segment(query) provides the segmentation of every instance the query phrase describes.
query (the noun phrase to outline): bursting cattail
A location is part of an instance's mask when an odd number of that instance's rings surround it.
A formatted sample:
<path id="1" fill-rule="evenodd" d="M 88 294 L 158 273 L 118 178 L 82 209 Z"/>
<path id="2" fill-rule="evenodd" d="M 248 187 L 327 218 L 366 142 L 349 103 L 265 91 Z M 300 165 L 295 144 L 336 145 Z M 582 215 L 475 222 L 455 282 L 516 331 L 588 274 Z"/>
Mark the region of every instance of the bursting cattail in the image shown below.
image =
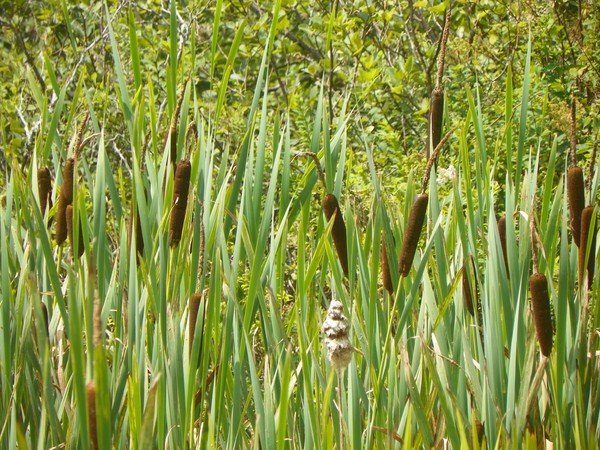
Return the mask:
<path id="1" fill-rule="evenodd" d="M 73 190 L 74 168 L 75 160 L 72 158 L 67 159 L 63 168 L 63 182 L 59 196 L 57 213 L 56 214 L 56 223 L 55 236 L 57 245 L 62 245 L 66 240 L 68 233 L 67 229 L 66 212 L 67 206 L 71 204 L 73 200 Z"/>
<path id="2" fill-rule="evenodd" d="M 52 179 L 50 171 L 48 167 L 43 167 L 38 169 L 37 173 L 38 183 L 38 191 L 40 203 L 40 208 L 42 216 L 44 215 L 48 206 L 52 207 L 51 191 L 52 187 Z"/>
<path id="3" fill-rule="evenodd" d="M 553 328 L 548 289 L 548 283 L 546 277 L 542 274 L 537 272 L 532 274 L 529 280 L 529 285 L 531 296 L 536 333 L 541 352 L 544 356 L 549 357 L 552 350 L 553 342 Z"/>
<path id="4" fill-rule="evenodd" d="M 463 296 L 467 310 L 474 318 L 475 309 L 478 304 L 477 291 L 476 286 L 474 291 L 471 287 L 471 279 L 475 282 L 474 265 L 473 257 L 469 256 L 463 263 L 462 286 Z M 475 296 L 472 294 L 475 293 Z"/>
<path id="5" fill-rule="evenodd" d="M 86 386 L 86 391 L 88 411 L 88 421 L 90 434 L 89 438 L 91 449 L 95 450 L 98 449 L 98 435 L 97 431 L 96 408 L 96 388 L 95 381 L 89 381 Z"/>
<path id="6" fill-rule="evenodd" d="M 594 210 L 594 206 L 589 206 L 584 208 L 581 214 L 579 256 L 579 284 L 582 285 L 585 279 L 586 268 L 588 273 L 587 282 L 587 288 L 590 289 L 592 285 L 595 266 L 595 246 L 596 234 L 595 230 L 591 229 L 591 223 Z M 590 239 L 591 234 L 591 242 L 590 253 L 587 262 L 587 267 L 585 260 L 588 240 Z"/>
<path id="7" fill-rule="evenodd" d="M 169 244 L 172 248 L 180 242 L 186 213 L 191 170 L 191 165 L 189 160 L 185 159 L 179 162 L 175 171 L 174 190 L 173 204 L 170 221 L 169 232 Z"/>
<path id="8" fill-rule="evenodd" d="M 384 232 L 382 232 L 381 247 L 381 258 L 382 278 L 382 282 L 384 287 L 391 296 L 394 290 L 393 287 L 390 270 Z"/>
<path id="9" fill-rule="evenodd" d="M 571 219 L 571 229 L 573 237 L 573 241 L 578 247 L 580 244 L 581 214 L 584 208 L 585 202 L 585 191 L 583 173 L 580 167 L 575 166 L 568 169 L 567 174 L 567 191 L 569 207 Z"/>
<path id="10" fill-rule="evenodd" d="M 322 203 L 322 207 L 327 221 L 329 222 L 331 218 L 335 215 L 333 227 L 331 232 L 341 265 L 345 276 L 348 277 L 348 261 L 347 254 L 346 229 L 337 198 L 332 194 L 329 193 L 324 196 Z"/>
<path id="11" fill-rule="evenodd" d="M 509 271 L 507 251 L 506 226 L 506 217 L 502 216 L 497 222 L 498 232 L 503 254 L 503 257 L 507 275 L 508 277 Z"/>
<path id="12" fill-rule="evenodd" d="M 66 208 L 65 216 L 66 216 L 67 231 L 72 251 L 74 252 L 74 242 L 73 219 L 73 208 L 70 203 Z M 79 243 L 77 251 L 77 257 L 80 258 L 84 251 L 84 245 L 81 220 L 79 223 L 79 237 L 78 239 Z"/>
<path id="13" fill-rule="evenodd" d="M 441 139 L 444 102 L 444 91 L 439 87 L 435 87 L 432 92 L 430 103 L 429 125 L 428 136 L 428 144 L 426 154 L 429 156 L 432 150 L 436 148 Z"/>
<path id="14" fill-rule="evenodd" d="M 188 332 L 189 346 L 190 358 L 191 355 L 197 319 L 199 309 L 202 297 L 201 293 L 195 293 L 191 295 L 189 305 L 189 311 Z"/>
<path id="15" fill-rule="evenodd" d="M 428 195 L 424 193 L 418 195 L 413 204 L 409 213 L 408 221 L 403 243 L 400 256 L 399 265 L 399 273 L 403 276 L 407 276 L 410 271 L 426 215 L 428 203 Z"/>
<path id="16" fill-rule="evenodd" d="M 359 352 L 351 343 L 348 336 L 349 330 L 349 324 L 348 320 L 343 314 L 343 306 L 341 302 L 337 300 L 332 300 L 328 309 L 326 320 L 323 322 L 322 330 L 325 335 L 325 343 L 328 350 L 328 356 L 335 370 L 341 370 L 347 367 L 351 360 L 354 352 Z"/>

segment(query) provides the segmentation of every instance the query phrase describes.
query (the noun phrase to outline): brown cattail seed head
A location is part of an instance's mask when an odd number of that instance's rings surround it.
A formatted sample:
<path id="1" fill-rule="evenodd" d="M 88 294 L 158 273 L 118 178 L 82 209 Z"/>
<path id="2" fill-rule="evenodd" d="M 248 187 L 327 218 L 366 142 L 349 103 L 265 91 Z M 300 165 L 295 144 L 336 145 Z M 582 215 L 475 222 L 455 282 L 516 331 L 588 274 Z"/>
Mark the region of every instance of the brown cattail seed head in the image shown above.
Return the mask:
<path id="1" fill-rule="evenodd" d="M 580 234 L 579 257 L 579 282 L 581 287 L 585 279 L 585 273 L 587 268 L 587 281 L 588 285 L 587 288 L 590 289 L 593 283 L 593 277 L 595 269 L 595 256 L 596 234 L 595 230 L 591 229 L 591 223 L 594 210 L 594 206 L 589 206 L 584 208 L 581 214 Z M 587 261 L 587 266 L 585 261 L 588 240 L 591 238 L 591 244 L 589 257 Z"/>
<path id="2" fill-rule="evenodd" d="M 201 293 L 195 293 L 190 296 L 189 311 L 188 331 L 189 347 L 190 355 L 191 355 L 197 319 L 199 309 L 202 297 Z"/>
<path id="3" fill-rule="evenodd" d="M 567 191 L 571 220 L 571 229 L 573 237 L 573 241 L 578 247 L 580 242 L 581 216 L 585 203 L 585 191 L 583 173 L 580 167 L 575 166 L 568 169 L 567 176 Z"/>
<path id="4" fill-rule="evenodd" d="M 47 307 L 46 307 L 45 303 L 41 303 L 42 314 L 44 319 L 45 329 L 47 337 L 48 341 L 49 339 L 49 317 Z"/>
<path id="5" fill-rule="evenodd" d="M 133 223 L 135 223 L 135 242 L 137 255 L 138 257 L 138 263 L 141 256 L 142 258 L 144 247 L 144 243 L 142 231 L 140 214 L 138 209 L 135 216 L 135 222 L 134 221 L 134 213 L 135 206 L 132 201 L 130 213 L 129 232 L 129 238 L 131 243 L 132 232 L 133 228 Z"/>
<path id="6" fill-rule="evenodd" d="M 497 222 L 498 231 L 502 249 L 504 262 L 506 270 L 507 276 L 509 273 L 508 259 L 507 250 L 506 226 L 506 217 L 502 216 Z"/>
<path id="7" fill-rule="evenodd" d="M 38 191 L 40 203 L 40 208 L 42 215 L 44 215 L 48 206 L 52 207 L 51 191 L 52 187 L 52 179 L 50 171 L 48 167 L 43 167 L 38 169 L 37 173 L 38 185 Z"/>
<path id="8" fill-rule="evenodd" d="M 428 203 L 428 195 L 424 193 L 418 195 L 413 204 L 409 213 L 408 221 L 400 256 L 399 265 L 399 271 L 402 276 L 407 276 L 410 271 L 418 243 L 426 215 Z"/>
<path id="9" fill-rule="evenodd" d="M 74 253 L 73 226 L 73 207 L 69 204 L 66 208 L 66 214 L 65 212 L 67 226 L 67 230 L 71 247 Z M 79 223 L 79 237 L 78 239 L 79 243 L 77 251 L 77 257 L 80 258 L 84 251 L 84 246 L 82 230 L 81 221 Z"/>
<path id="10" fill-rule="evenodd" d="M 98 435 L 97 431 L 96 410 L 96 386 L 94 381 L 89 381 L 86 386 L 86 391 L 88 411 L 88 421 L 90 433 L 90 443 L 91 449 L 95 450 L 98 449 Z"/>
<path id="11" fill-rule="evenodd" d="M 529 286 L 531 295 L 536 333 L 541 352 L 544 356 L 549 357 L 552 350 L 553 342 L 553 327 L 551 314 L 547 279 L 542 273 L 534 273 L 529 280 Z"/>
<path id="12" fill-rule="evenodd" d="M 477 290 L 473 291 L 471 286 L 474 285 L 475 280 L 473 266 L 474 264 L 472 256 L 469 256 L 463 263 L 462 286 L 463 296 L 467 310 L 474 317 L 475 308 L 478 303 L 477 294 Z M 475 302 L 473 301 L 474 299 L 473 292 L 475 292 Z M 470 281 L 473 280 L 473 283 Z"/>
<path id="13" fill-rule="evenodd" d="M 431 151 L 437 147 L 441 139 L 444 102 L 444 93 L 442 89 L 437 87 L 432 90 L 430 105 L 429 125 L 428 136 L 428 142 L 427 155 L 429 155 Z"/>
<path id="14" fill-rule="evenodd" d="M 330 221 L 335 214 L 334 222 L 331 234 L 338 254 L 343 271 L 346 277 L 348 276 L 348 262 L 346 236 L 346 229 L 337 198 L 332 194 L 329 193 L 324 196 L 322 203 L 322 207 L 327 221 Z"/>
<path id="15" fill-rule="evenodd" d="M 381 257 L 382 275 L 382 279 L 383 285 L 390 295 L 392 295 L 394 290 L 393 287 L 390 270 L 388 257 L 384 233 L 382 233 L 381 246 Z"/>
<path id="16" fill-rule="evenodd" d="M 62 245 L 65 241 L 68 235 L 66 219 L 66 206 L 72 204 L 73 198 L 73 188 L 74 168 L 75 162 L 73 158 L 67 159 L 63 168 L 63 182 L 59 196 L 56 218 L 56 224 L 55 237 L 58 245 Z"/>
<path id="17" fill-rule="evenodd" d="M 169 232 L 169 244 L 172 248 L 180 243 L 186 213 L 190 180 L 191 168 L 190 160 L 181 160 L 177 166 L 175 173 L 173 205 L 171 214 Z"/>
<path id="18" fill-rule="evenodd" d="M 349 324 L 347 319 L 343 314 L 343 304 L 337 300 L 332 300 L 327 313 L 327 317 L 323 324 L 322 330 L 325 335 L 325 343 L 328 350 L 328 356 L 334 369 L 339 370 L 346 368 L 351 361 L 353 352 L 357 351 L 352 345 L 348 338 Z"/>

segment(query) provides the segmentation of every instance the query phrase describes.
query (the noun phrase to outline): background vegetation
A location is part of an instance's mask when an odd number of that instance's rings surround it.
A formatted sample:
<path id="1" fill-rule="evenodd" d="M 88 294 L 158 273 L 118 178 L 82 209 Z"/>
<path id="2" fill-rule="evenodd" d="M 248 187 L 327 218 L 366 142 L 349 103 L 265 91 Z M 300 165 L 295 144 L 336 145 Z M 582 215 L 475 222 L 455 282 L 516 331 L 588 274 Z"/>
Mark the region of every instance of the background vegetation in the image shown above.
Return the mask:
<path id="1" fill-rule="evenodd" d="M 600 52 L 595 42 L 600 28 L 600 6 L 592 0 L 543 2 L 453 1 L 444 79 L 444 131 L 454 131 L 427 186 L 430 197 L 427 221 L 410 275 L 397 275 L 397 258 L 404 239 L 408 212 L 425 170 L 428 115 L 447 2 L 414 1 L 134 2 L 29 1 L 0 2 L 0 96 L 1 237 L 0 438 L 1 448 L 112 447 L 228 448 L 437 447 L 543 447 L 548 440 L 558 448 L 593 448 L 600 437 L 598 361 L 600 318 L 598 276 L 588 291 L 578 280 L 578 247 L 572 242 L 565 181 L 571 143 L 570 110 L 575 99 L 578 160 L 586 180 L 585 204 L 597 203 L 598 175 L 594 158 L 599 126 Z M 322 343 L 321 326 L 332 297 L 343 303 L 357 353 L 341 379 L 335 378 Z M 532 238 L 538 253 L 537 270 L 547 276 L 554 317 L 554 349 L 549 359 L 539 357 L 528 293 L 528 280 L 533 268 Z M 191 159 L 190 197 L 180 245 L 169 246 L 169 225 L 174 195 L 171 144 L 178 160 Z M 65 160 L 77 154 L 73 204 L 74 249 L 53 240 Z M 345 278 L 319 204 L 326 191 L 338 197 L 347 229 L 349 276 Z M 463 262 L 474 257 L 471 281 L 479 293 L 479 313 L 472 317 L 464 307 Z M 39 208 L 38 168 L 48 166 L 54 180 L 49 210 Z M 381 235 L 390 255 L 393 290 L 390 296 L 380 284 Z M 505 266 L 496 217 L 507 217 L 508 262 Z M 308 151 L 316 153 L 325 171 L 325 187 L 320 182 Z M 190 297 L 200 293 L 196 322 Z M 139 227 L 130 239 L 130 222 L 139 214 Z M 138 235 L 143 237 L 144 249 L 130 244 Z M 587 254 L 598 255 L 591 240 Z"/>

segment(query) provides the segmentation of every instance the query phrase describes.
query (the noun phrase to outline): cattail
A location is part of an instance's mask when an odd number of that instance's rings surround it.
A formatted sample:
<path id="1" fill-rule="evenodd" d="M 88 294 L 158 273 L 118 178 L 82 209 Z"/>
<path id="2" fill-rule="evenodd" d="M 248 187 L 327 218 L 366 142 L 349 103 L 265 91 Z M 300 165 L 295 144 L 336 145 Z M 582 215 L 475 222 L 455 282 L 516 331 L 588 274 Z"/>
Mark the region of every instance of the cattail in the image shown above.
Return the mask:
<path id="1" fill-rule="evenodd" d="M 333 227 L 331 232 L 333 239 L 343 271 L 346 277 L 348 277 L 348 262 L 346 236 L 346 229 L 337 198 L 332 194 L 328 193 L 323 197 L 322 206 L 327 222 L 335 215 Z"/>
<path id="2" fill-rule="evenodd" d="M 40 204 L 40 208 L 42 215 L 44 215 L 48 206 L 52 207 L 51 191 L 52 187 L 52 180 L 50 171 L 48 167 L 43 167 L 38 169 L 37 173 L 38 183 L 38 189 Z"/>
<path id="3" fill-rule="evenodd" d="M 189 311 L 188 332 L 189 346 L 190 358 L 191 355 L 197 319 L 199 309 L 202 297 L 201 293 L 195 293 L 191 295 L 189 305 Z"/>
<path id="4" fill-rule="evenodd" d="M 427 155 L 429 156 L 431 150 L 436 148 L 441 139 L 444 102 L 444 92 L 439 86 L 433 89 L 431 96 L 430 105 L 428 138 Z"/>
<path id="5" fill-rule="evenodd" d="M 498 233 L 501 244 L 503 255 L 507 275 L 508 277 L 509 271 L 508 259 L 507 252 L 506 226 L 506 217 L 502 216 L 497 222 Z"/>
<path id="6" fill-rule="evenodd" d="M 588 284 L 587 288 L 590 289 L 593 283 L 593 278 L 595 267 L 595 245 L 596 235 L 595 230 L 591 229 L 591 223 L 594 210 L 594 206 L 589 206 L 584 208 L 581 214 L 579 257 L 579 281 L 580 287 L 583 283 L 585 278 L 586 265 L 585 260 L 588 240 L 589 240 L 591 234 L 591 242 L 590 253 L 587 262 L 587 271 L 588 275 L 587 280 Z"/>
<path id="7" fill-rule="evenodd" d="M 463 292 L 463 296 L 467 310 L 474 318 L 475 306 L 473 305 L 478 305 L 477 290 L 473 291 L 471 287 L 471 279 L 475 282 L 474 271 L 474 262 L 472 256 L 469 256 L 468 259 L 463 262 L 462 287 Z M 473 292 L 475 292 L 475 303 L 474 301 Z"/>
<path id="8" fill-rule="evenodd" d="M 571 221 L 571 229 L 574 243 L 579 246 L 581 240 L 580 236 L 581 222 L 581 216 L 585 203 L 585 191 L 583 173 L 581 167 L 574 166 L 569 168 L 567 174 L 567 190 Z"/>
<path id="9" fill-rule="evenodd" d="M 42 313 L 44 321 L 46 334 L 48 341 L 49 339 L 49 318 L 48 311 L 46 305 L 42 301 L 41 305 Z"/>
<path id="10" fill-rule="evenodd" d="M 348 336 L 349 328 L 349 324 L 348 320 L 343 314 L 343 306 L 341 302 L 337 300 L 332 300 L 328 309 L 327 317 L 322 326 L 322 330 L 325 335 L 325 343 L 328 350 L 328 355 L 334 369 L 339 371 L 347 367 L 351 360 L 354 352 L 359 352 L 351 343 Z"/>
<path id="11" fill-rule="evenodd" d="M 179 162 L 175 171 L 174 190 L 173 204 L 170 221 L 169 234 L 169 245 L 172 247 L 177 246 L 181 239 L 183 226 L 187 207 L 188 195 L 190 181 L 191 165 L 189 160 L 184 159 Z"/>
<path id="12" fill-rule="evenodd" d="M 403 276 L 407 276 L 410 271 L 426 215 L 428 203 L 428 195 L 424 193 L 418 195 L 413 204 L 409 213 L 408 221 L 403 243 L 400 256 L 399 265 L 399 273 Z"/>
<path id="13" fill-rule="evenodd" d="M 483 424 L 478 418 L 475 422 L 475 427 L 477 435 L 478 440 L 481 444 L 483 441 L 483 439 L 485 435 L 485 429 Z"/>
<path id="14" fill-rule="evenodd" d="M 91 449 L 95 450 L 98 449 L 98 436 L 97 431 L 96 408 L 96 388 L 95 381 L 89 381 L 86 386 L 86 392 L 88 407 L 88 421 L 90 433 L 90 443 Z"/>
<path id="15" fill-rule="evenodd" d="M 74 168 L 75 162 L 73 158 L 67 159 L 63 168 L 63 182 L 59 196 L 57 213 L 56 216 L 56 225 L 55 236 L 57 245 L 62 245 L 65 241 L 68 235 L 66 217 L 66 207 L 72 203 L 73 199 L 73 188 Z"/>
<path id="16" fill-rule="evenodd" d="M 529 278 L 529 285 L 531 296 L 536 333 L 542 354 L 548 358 L 552 350 L 553 340 L 553 327 L 551 314 L 547 279 L 543 274 L 536 272 Z"/>
<path id="17" fill-rule="evenodd" d="M 75 246 L 74 248 L 73 229 L 73 208 L 70 203 L 66 208 L 66 216 L 67 230 L 71 247 L 74 253 Z M 79 240 L 78 238 L 79 243 L 77 251 L 77 257 L 80 258 L 84 251 L 84 245 L 82 229 L 81 220 L 79 223 Z"/>
<path id="18" fill-rule="evenodd" d="M 144 243 L 142 231 L 140 214 L 138 209 L 135 216 L 135 222 L 134 220 L 134 202 L 132 202 L 130 211 L 129 228 L 128 232 L 130 241 L 132 236 L 133 224 L 135 223 L 135 241 L 136 251 L 138 258 L 142 257 L 144 248 Z"/>
<path id="19" fill-rule="evenodd" d="M 383 285 L 390 295 L 392 295 L 394 291 L 391 276 L 388 257 L 387 252 L 384 233 L 382 233 L 381 246 L 381 256 L 382 278 Z"/>

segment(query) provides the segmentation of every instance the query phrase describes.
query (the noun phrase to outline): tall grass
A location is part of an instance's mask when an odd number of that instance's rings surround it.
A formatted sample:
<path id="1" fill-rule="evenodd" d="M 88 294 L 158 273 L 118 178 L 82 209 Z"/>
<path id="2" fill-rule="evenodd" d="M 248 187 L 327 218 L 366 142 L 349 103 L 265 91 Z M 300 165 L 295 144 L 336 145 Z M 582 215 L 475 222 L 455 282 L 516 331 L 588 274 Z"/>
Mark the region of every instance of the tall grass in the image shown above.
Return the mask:
<path id="1" fill-rule="evenodd" d="M 229 77 L 222 78 L 217 108 L 207 120 L 199 111 L 200 100 L 191 88 L 184 91 L 178 137 L 178 157 L 182 157 L 186 126 L 193 120 L 198 138 L 189 153 L 191 169 L 189 198 L 179 246 L 169 247 L 169 223 L 173 210 L 174 180 L 169 147 L 163 139 L 173 118 L 160 116 L 154 86 L 145 83 L 135 38 L 130 40 L 132 68 L 122 66 L 113 29 L 109 27 L 116 77 L 116 91 L 131 143 L 130 174 L 112 166 L 102 127 L 90 143 L 94 160 L 79 157 L 72 204 L 74 246 L 84 245 L 81 259 L 56 245 L 45 218 L 57 215 L 57 193 L 67 149 L 58 134 L 65 119 L 89 110 L 90 117 L 101 117 L 90 102 L 65 106 L 63 89 L 53 112 L 44 119 L 35 156 L 24 174 L 13 165 L 0 198 L 0 412 L 0 448 L 88 448 L 97 441 L 98 448 L 335 448 L 341 440 L 347 448 L 437 448 L 447 443 L 452 448 L 538 448 L 550 440 L 556 448 L 593 448 L 600 437 L 598 362 L 600 293 L 597 272 L 589 290 L 578 285 L 578 249 L 571 241 L 565 174 L 557 174 L 557 140 L 549 151 L 538 136 L 526 136 L 530 95 L 529 54 L 519 104 L 510 79 L 506 86 L 507 120 L 498 130 L 506 159 L 500 159 L 486 145 L 497 138 L 484 121 L 478 91 L 465 93 L 469 109 L 447 147 L 458 154 L 458 172 L 449 189 L 438 186 L 435 175 L 430 178 L 427 218 L 411 267 L 400 278 L 397 262 L 410 208 L 419 188 L 410 176 L 405 195 L 389 200 L 369 147 L 366 151 L 374 194 L 369 204 L 353 206 L 344 183 L 347 157 L 346 131 L 352 115 L 344 106 L 330 124 L 324 93 L 320 95 L 309 149 L 318 154 L 346 222 L 349 275 L 346 279 L 331 240 L 333 221 L 327 223 L 311 194 L 318 189 L 315 162 L 292 158 L 297 149 L 288 115 L 269 112 L 269 61 L 278 26 L 273 20 L 240 147 L 217 150 L 216 139 Z M 547 279 L 554 320 L 554 344 L 548 360 L 541 359 L 527 287 L 532 268 L 530 221 L 535 217 L 540 243 L 538 269 Z M 342 302 L 356 353 L 340 381 L 341 405 L 335 394 L 337 380 L 322 342 L 321 326 L 332 297 Z M 177 86 L 183 86 L 191 68 L 177 65 L 176 26 L 172 26 L 168 70 L 168 111 L 175 112 Z M 54 175 L 53 206 L 45 213 L 37 188 L 37 171 L 46 165 Z M 469 314 L 462 289 L 463 263 L 473 257 L 469 289 L 479 293 L 476 312 Z M 392 294 L 381 287 L 381 247 L 386 245 Z M 124 211 L 131 204 L 141 223 L 130 231 Z M 500 191 L 493 182 L 500 167 L 509 169 Z M 505 251 L 496 218 L 505 215 Z M 140 255 L 132 243 L 140 231 L 145 245 Z M 220 18 L 217 13 L 211 51 L 214 57 Z M 241 33 L 226 62 L 233 68 Z M 589 241 L 585 251 L 590 259 L 599 254 Z M 512 131 L 518 124 L 518 139 L 513 149 Z M 355 219 L 368 210 L 366 225 Z M 130 15 L 129 36 L 137 35 Z M 277 18 L 281 2 L 276 2 L 272 17 Z M 587 203 L 593 203 L 598 193 L 593 189 Z M 521 111 L 514 125 L 512 109 Z M 48 310 L 48 332 L 43 310 Z"/>

